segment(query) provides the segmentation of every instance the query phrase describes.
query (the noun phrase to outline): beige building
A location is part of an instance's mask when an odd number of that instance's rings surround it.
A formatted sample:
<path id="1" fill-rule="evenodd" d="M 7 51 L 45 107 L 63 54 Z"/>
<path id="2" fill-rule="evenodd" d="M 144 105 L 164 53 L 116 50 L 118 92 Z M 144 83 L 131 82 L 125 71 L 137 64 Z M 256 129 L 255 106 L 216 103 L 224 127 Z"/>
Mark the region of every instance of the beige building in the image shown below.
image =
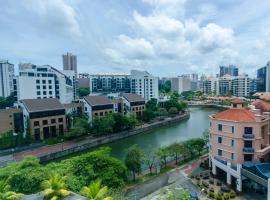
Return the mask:
<path id="1" fill-rule="evenodd" d="M 10 108 L 8 109 L 0 109 L 0 134 L 9 131 L 13 131 L 11 132 L 16 133 L 23 132 L 24 128 L 23 123 L 23 118 L 22 109 Z"/>
<path id="2" fill-rule="evenodd" d="M 129 93 L 125 93 L 123 94 L 122 94 L 124 105 L 124 109 L 126 113 L 132 113 L 136 115 L 138 117 L 142 117 L 146 107 L 146 104 L 145 99 L 140 96 L 136 94 Z"/>
<path id="3" fill-rule="evenodd" d="M 26 130 L 29 124 L 32 137 L 33 141 L 38 141 L 50 138 L 51 137 L 55 137 L 59 135 L 63 135 L 66 130 L 66 122 L 65 109 L 58 99 L 54 98 L 49 98 L 45 99 L 29 99 L 21 100 L 20 106 L 21 106 L 23 110 L 24 120 L 24 125 Z"/>
<path id="4" fill-rule="evenodd" d="M 113 113 L 114 111 L 114 105 L 109 99 L 107 96 L 87 96 L 83 98 L 84 108 L 84 112 L 88 115 L 89 119 L 89 122 L 93 122 L 91 121 L 96 117 L 102 117 L 108 114 L 109 113 Z"/>
<path id="5" fill-rule="evenodd" d="M 212 173 L 217 176 L 226 180 L 227 184 L 232 185 L 239 191 L 242 191 L 242 180 L 241 169 L 243 163 L 252 162 L 269 162 L 270 160 L 269 153 L 270 155 L 270 134 L 269 136 L 270 113 L 266 112 L 260 112 L 260 110 L 252 109 L 246 109 L 243 107 L 244 103 L 240 99 L 232 101 L 232 108 L 210 116 L 210 120 L 209 157 L 210 166 L 212 169 Z"/>

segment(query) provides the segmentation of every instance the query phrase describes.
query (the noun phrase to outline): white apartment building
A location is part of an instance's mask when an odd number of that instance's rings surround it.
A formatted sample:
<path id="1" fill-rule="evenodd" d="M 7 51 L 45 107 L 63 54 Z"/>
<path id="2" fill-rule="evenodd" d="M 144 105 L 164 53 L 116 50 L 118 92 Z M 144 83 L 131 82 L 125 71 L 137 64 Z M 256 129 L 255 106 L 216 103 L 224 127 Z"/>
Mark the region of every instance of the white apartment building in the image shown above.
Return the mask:
<path id="1" fill-rule="evenodd" d="M 28 99 L 58 98 L 61 103 L 71 103 L 74 99 L 74 94 L 73 81 L 67 76 L 63 73 L 56 69 L 48 65 L 34 65 L 30 63 L 28 64 L 19 64 L 19 76 L 15 80 L 17 88 L 17 100 Z"/>
<path id="2" fill-rule="evenodd" d="M 73 92 L 73 98 L 74 100 L 78 99 L 78 79 L 76 78 L 76 74 L 74 70 L 62 70 L 61 72 L 67 76 L 68 78 L 72 80 Z"/>
<path id="3" fill-rule="evenodd" d="M 174 92 L 178 92 L 176 93 L 180 94 L 185 91 L 190 91 L 191 89 L 191 81 L 189 77 L 184 76 L 180 76 L 178 77 L 172 78 L 171 90 Z"/>
<path id="4" fill-rule="evenodd" d="M 203 81 L 202 88 L 202 90 L 204 94 L 215 95 L 219 95 L 219 82 L 217 78 L 211 77 Z"/>
<path id="5" fill-rule="evenodd" d="M 159 98 L 158 81 L 158 77 L 156 77 L 147 72 L 148 71 L 131 70 L 130 79 L 131 77 L 131 93 L 134 93 L 139 95 L 145 99 L 147 101 L 152 99 L 153 98 L 157 99 Z"/>
<path id="6" fill-rule="evenodd" d="M 212 78 L 214 77 L 208 78 L 209 79 L 203 81 L 203 92 L 204 94 L 213 95 L 219 95 L 226 96 L 230 95 L 234 96 L 241 97 L 249 96 L 250 92 L 250 78 L 246 75 L 233 76 L 227 75 L 222 76 L 224 77 L 216 78 Z"/>
<path id="7" fill-rule="evenodd" d="M 90 75 L 88 76 L 90 80 L 90 93 L 110 93 L 121 92 L 130 93 L 131 88 L 130 87 L 130 79 L 129 75 L 125 74 L 96 74 L 94 75 Z"/>
<path id="8" fill-rule="evenodd" d="M 232 81 L 232 92 L 234 96 L 241 97 L 245 97 L 249 95 L 250 93 L 250 78 L 246 75 L 242 75 L 244 76 L 239 76 L 235 77 Z"/>
<path id="9" fill-rule="evenodd" d="M 93 75 L 85 74 L 79 74 L 79 77 L 83 79 L 88 78 L 90 79 L 90 83 L 89 87 L 92 94 L 97 93 L 107 94 L 114 93 L 132 93 L 137 94 L 146 99 L 147 101 L 153 98 L 158 99 L 159 95 L 158 86 L 158 78 L 145 71 L 131 70 L 131 74 L 99 74 Z"/>
<path id="10" fill-rule="evenodd" d="M 13 87 L 14 69 L 14 65 L 10 63 L 6 60 L 0 60 L 0 96 L 6 97 L 10 95 L 13 91 Z"/>

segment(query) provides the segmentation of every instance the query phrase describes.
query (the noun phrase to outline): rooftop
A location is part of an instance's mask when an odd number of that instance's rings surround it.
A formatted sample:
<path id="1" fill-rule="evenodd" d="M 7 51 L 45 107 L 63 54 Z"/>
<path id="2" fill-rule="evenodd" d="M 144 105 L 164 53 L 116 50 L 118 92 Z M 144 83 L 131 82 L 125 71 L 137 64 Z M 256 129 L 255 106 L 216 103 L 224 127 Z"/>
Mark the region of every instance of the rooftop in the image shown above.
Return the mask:
<path id="1" fill-rule="evenodd" d="M 123 93 L 122 95 L 127 101 L 132 102 L 144 101 L 146 100 L 137 94 L 129 93 Z"/>
<path id="2" fill-rule="evenodd" d="M 263 111 L 270 111 L 270 103 L 268 103 L 264 101 L 258 100 L 259 101 L 255 101 L 252 103 L 253 107 L 254 105 L 256 109 L 259 109 Z"/>
<path id="3" fill-rule="evenodd" d="M 239 122 L 255 122 L 255 114 L 252 112 L 248 110 L 239 108 L 232 108 L 234 109 L 229 109 L 218 113 L 212 116 L 214 119 L 223 120 Z"/>
<path id="4" fill-rule="evenodd" d="M 57 98 L 48 98 L 44 99 L 25 99 L 20 101 L 23 103 L 26 108 L 28 112 L 35 112 L 42 111 L 55 110 L 64 109 L 64 107 Z"/>
<path id="5" fill-rule="evenodd" d="M 108 98 L 107 96 L 85 96 L 84 98 L 87 103 L 92 106 L 105 105 L 112 104 L 112 103 Z"/>

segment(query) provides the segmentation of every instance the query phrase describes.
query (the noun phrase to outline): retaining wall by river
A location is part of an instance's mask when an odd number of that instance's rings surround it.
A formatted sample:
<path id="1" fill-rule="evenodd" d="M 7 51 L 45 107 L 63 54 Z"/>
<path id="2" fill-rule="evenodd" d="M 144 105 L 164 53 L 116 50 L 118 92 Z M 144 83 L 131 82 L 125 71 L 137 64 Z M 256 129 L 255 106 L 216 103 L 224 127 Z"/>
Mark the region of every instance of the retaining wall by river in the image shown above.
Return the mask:
<path id="1" fill-rule="evenodd" d="M 63 157 L 68 156 L 72 154 L 88 150 L 88 149 L 92 148 L 118 140 L 138 134 L 145 133 L 146 133 L 151 130 L 164 126 L 174 124 L 179 122 L 190 117 L 190 114 L 191 113 L 187 112 L 183 114 L 175 117 L 169 118 L 163 119 L 165 120 L 155 122 L 150 124 L 146 124 L 141 127 L 132 130 L 120 132 L 120 133 L 110 135 L 98 138 L 95 138 L 95 140 L 91 139 L 84 141 L 82 145 L 81 143 L 76 146 L 71 147 L 63 150 L 60 150 L 56 152 L 46 154 L 39 157 L 41 162 L 46 162 Z"/>

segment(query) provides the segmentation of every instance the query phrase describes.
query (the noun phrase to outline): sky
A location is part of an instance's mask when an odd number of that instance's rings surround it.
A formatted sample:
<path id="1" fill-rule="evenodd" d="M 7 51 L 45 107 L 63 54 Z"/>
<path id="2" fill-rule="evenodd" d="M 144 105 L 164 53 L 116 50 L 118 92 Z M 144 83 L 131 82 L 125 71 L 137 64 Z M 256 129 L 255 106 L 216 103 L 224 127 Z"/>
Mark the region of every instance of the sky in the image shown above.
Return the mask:
<path id="1" fill-rule="evenodd" d="M 0 59 L 7 59 L 16 66 L 21 62 L 30 62 L 34 64 L 48 64 L 62 70 L 62 54 L 69 52 L 77 55 L 79 73 L 84 72 L 92 74 L 97 73 L 127 73 L 132 69 L 146 70 L 154 75 L 171 77 L 187 73 L 204 73 L 209 75 L 218 73 L 219 66 L 233 64 L 239 67 L 241 75 L 245 73 L 254 77 L 258 68 L 265 66 L 270 59 L 270 0 L 264 0 L 257 1 L 251 0 L 7 0 L 0 0 L 1 13 L 0 18 Z"/>

